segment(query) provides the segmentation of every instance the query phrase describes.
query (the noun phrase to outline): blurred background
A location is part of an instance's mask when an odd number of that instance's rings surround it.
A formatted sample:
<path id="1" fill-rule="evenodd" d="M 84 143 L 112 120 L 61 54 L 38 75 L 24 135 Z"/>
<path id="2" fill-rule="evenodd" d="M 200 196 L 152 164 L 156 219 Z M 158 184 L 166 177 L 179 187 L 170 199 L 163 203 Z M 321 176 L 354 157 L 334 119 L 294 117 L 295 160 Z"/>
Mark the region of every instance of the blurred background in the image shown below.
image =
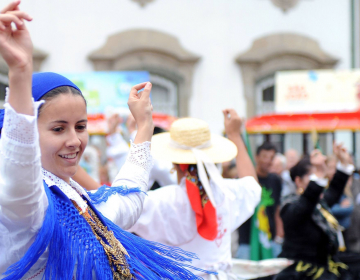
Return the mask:
<path id="1" fill-rule="evenodd" d="M 253 150 L 265 140 L 273 142 L 282 153 L 291 148 L 302 154 L 312 150 L 317 144 L 326 155 L 332 152 L 332 140 L 343 142 L 350 152 L 354 153 L 357 166 L 360 161 L 360 114 L 358 110 L 358 93 L 360 73 L 355 69 L 359 67 L 360 35 L 360 4 L 357 0 L 147 0 L 60 0 L 23 0 L 22 8 L 35 18 L 28 26 L 32 35 L 34 47 L 34 70 L 67 73 L 75 80 L 90 79 L 82 77 L 95 71 L 141 71 L 153 83 L 152 100 L 155 112 L 173 117 L 191 116 L 206 120 L 215 134 L 223 131 L 222 108 L 233 107 L 248 121 L 247 126 L 248 137 Z M 0 61 L 0 97 L 3 104 L 7 80 L 7 66 Z M 300 119 L 290 119 L 295 114 L 302 114 Z M 127 82 L 135 82 L 131 73 Z M 103 90 L 99 95 L 106 96 Z"/>

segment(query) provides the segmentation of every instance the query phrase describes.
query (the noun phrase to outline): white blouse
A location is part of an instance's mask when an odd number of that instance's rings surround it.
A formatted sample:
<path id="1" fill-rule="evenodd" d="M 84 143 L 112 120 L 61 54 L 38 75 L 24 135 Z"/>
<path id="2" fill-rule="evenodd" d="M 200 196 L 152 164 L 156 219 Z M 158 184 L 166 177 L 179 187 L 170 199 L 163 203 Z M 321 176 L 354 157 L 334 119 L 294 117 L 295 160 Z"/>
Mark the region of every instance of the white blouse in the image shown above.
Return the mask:
<path id="1" fill-rule="evenodd" d="M 222 186 L 216 186 L 212 180 L 210 183 L 215 199 L 218 224 L 218 236 L 214 241 L 210 241 L 203 238 L 197 232 L 195 212 L 192 209 L 188 196 L 185 184 L 185 178 L 183 178 L 179 185 L 171 185 L 149 192 L 144 204 L 143 212 L 137 222 L 130 230 L 131 231 L 146 239 L 173 246 L 177 246 L 187 251 L 196 253 L 200 260 L 193 260 L 192 265 L 207 270 L 216 271 L 220 274 L 216 276 L 204 274 L 194 271 L 194 273 L 200 275 L 206 280 L 219 279 L 223 280 L 236 279 L 231 276 L 231 233 L 235 230 L 250 217 L 253 215 L 255 208 L 260 201 L 261 195 L 261 187 L 253 177 L 248 176 L 240 179 L 223 179 Z"/>
<path id="2" fill-rule="evenodd" d="M 71 199 L 77 202 L 80 207 L 84 209 L 87 207 L 79 193 L 87 195 L 84 189 L 71 179 L 69 184 L 47 171 L 41 168 L 41 158 L 37 125 L 37 115 L 38 107 L 44 102 L 34 102 L 34 116 L 19 114 L 6 102 L 5 107 L 5 116 L 0 143 L 0 279 L 4 278 L 3 274 L 10 265 L 20 260 L 29 248 L 42 225 L 48 204 L 48 200 L 44 190 L 43 179 L 50 186 L 55 184 Z M 140 144 L 132 144 L 126 162 L 111 186 L 126 186 L 130 188 L 140 187 L 145 193 L 148 189 L 149 172 L 152 166 L 152 158 L 150 152 L 150 141 Z M 128 229 L 136 222 L 142 211 L 145 194 L 141 193 L 132 193 L 126 196 L 116 194 L 111 196 L 108 200 L 95 206 L 101 213 L 123 229 Z M 49 252 L 45 251 L 38 261 L 22 279 L 41 279 Z"/>

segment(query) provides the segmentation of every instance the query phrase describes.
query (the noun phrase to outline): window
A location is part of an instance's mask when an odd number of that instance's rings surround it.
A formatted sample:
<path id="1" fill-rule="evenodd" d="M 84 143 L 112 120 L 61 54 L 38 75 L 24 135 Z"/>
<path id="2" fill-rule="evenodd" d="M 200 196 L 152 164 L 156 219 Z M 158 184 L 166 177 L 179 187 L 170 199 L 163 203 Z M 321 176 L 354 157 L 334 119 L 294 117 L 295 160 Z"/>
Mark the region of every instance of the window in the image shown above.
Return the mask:
<path id="1" fill-rule="evenodd" d="M 262 94 L 263 92 L 263 102 L 265 101 L 274 102 L 274 88 L 275 88 L 273 84 L 272 86 L 271 86 L 267 88 L 263 89 Z"/>
<path id="2" fill-rule="evenodd" d="M 175 83 L 163 77 L 156 75 L 150 75 L 150 80 L 153 84 L 151 94 L 151 98 L 154 112 L 166 114 L 173 116 L 178 116 L 178 103 L 177 88 Z"/>
<path id="3" fill-rule="evenodd" d="M 274 87 L 275 81 L 273 76 L 263 79 L 256 83 L 256 97 L 257 101 L 256 106 L 256 113 L 259 115 L 263 114 L 272 113 L 275 111 L 275 85 Z"/>

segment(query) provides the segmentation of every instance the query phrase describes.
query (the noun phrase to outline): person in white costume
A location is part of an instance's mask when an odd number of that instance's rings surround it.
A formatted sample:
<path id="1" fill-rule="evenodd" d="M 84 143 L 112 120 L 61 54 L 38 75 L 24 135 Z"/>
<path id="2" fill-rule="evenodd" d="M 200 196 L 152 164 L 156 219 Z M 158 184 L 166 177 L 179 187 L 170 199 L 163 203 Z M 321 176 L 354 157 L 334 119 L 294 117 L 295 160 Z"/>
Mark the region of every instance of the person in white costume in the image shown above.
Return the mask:
<path id="1" fill-rule="evenodd" d="M 241 131 L 241 120 L 234 110 L 230 109 L 224 111 L 226 133 L 229 139 L 215 135 L 211 135 L 207 123 L 201 120 L 192 118 L 179 119 L 172 124 L 169 133 L 163 133 L 153 136 L 152 143 L 152 151 L 154 158 L 172 161 L 177 171 L 178 177 L 178 185 L 169 185 L 148 193 L 141 216 L 137 222 L 130 230 L 144 238 L 192 251 L 199 256 L 199 260 L 194 260 L 194 265 L 200 268 L 218 272 L 218 275 L 203 275 L 199 272 L 196 273 L 207 279 L 237 279 L 231 273 L 231 233 L 235 230 L 253 214 L 261 196 L 261 188 L 257 182 L 255 170 L 240 135 Z M 229 161 L 236 157 L 237 168 L 240 179 L 223 179 L 214 163 L 219 163 Z"/>
<path id="2" fill-rule="evenodd" d="M 153 130 L 152 111 L 150 96 L 151 84 L 146 82 L 135 86 L 131 89 L 128 105 L 138 125 L 138 132 L 125 163 L 114 182 L 112 188 L 103 187 L 93 193 L 88 193 L 71 178 L 77 171 L 79 161 L 88 141 L 87 125 L 86 102 L 78 87 L 63 76 L 53 73 L 39 73 L 32 75 L 32 42 L 24 21 L 31 21 L 32 17 L 19 9 L 20 1 L 13 1 L 0 12 L 0 53 L 9 67 L 9 91 L 6 98 L 5 110 L 0 111 L 1 136 L 0 147 L 0 279 L 67 279 L 89 280 L 136 279 L 200 279 L 184 268 L 183 264 L 177 261 L 194 256 L 184 251 L 179 251 L 143 240 L 123 230 L 131 227 L 136 221 L 141 213 L 151 167 L 150 142 Z"/>

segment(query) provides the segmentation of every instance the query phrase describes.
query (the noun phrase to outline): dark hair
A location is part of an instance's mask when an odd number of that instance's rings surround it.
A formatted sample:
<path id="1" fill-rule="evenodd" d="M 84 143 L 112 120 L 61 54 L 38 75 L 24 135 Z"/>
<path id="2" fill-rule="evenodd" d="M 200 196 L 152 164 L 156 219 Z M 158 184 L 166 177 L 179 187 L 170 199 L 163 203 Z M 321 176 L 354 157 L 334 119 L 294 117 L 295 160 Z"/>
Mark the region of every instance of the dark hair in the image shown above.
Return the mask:
<path id="1" fill-rule="evenodd" d="M 60 86 L 48 92 L 39 99 L 42 100 L 48 101 L 52 99 L 61 94 L 68 94 L 70 93 L 74 95 L 78 95 L 82 97 L 85 103 L 85 105 L 87 105 L 86 101 L 82 93 L 78 90 L 72 87 L 68 86 Z M 39 114 L 40 114 L 42 106 L 39 109 Z"/>
<path id="2" fill-rule="evenodd" d="M 154 135 L 161 133 L 166 132 L 166 130 L 157 126 L 154 126 L 153 136 Z"/>
<path id="3" fill-rule="evenodd" d="M 295 178 L 298 177 L 302 178 L 304 176 L 310 171 L 312 164 L 311 166 L 310 158 L 307 156 L 306 156 L 300 160 L 297 164 L 290 169 L 290 176 L 293 182 L 295 182 Z"/>
<path id="4" fill-rule="evenodd" d="M 257 148 L 256 155 L 259 155 L 262 150 L 270 151 L 272 150 L 276 153 L 277 151 L 276 146 L 269 142 L 264 142 L 262 145 Z"/>

